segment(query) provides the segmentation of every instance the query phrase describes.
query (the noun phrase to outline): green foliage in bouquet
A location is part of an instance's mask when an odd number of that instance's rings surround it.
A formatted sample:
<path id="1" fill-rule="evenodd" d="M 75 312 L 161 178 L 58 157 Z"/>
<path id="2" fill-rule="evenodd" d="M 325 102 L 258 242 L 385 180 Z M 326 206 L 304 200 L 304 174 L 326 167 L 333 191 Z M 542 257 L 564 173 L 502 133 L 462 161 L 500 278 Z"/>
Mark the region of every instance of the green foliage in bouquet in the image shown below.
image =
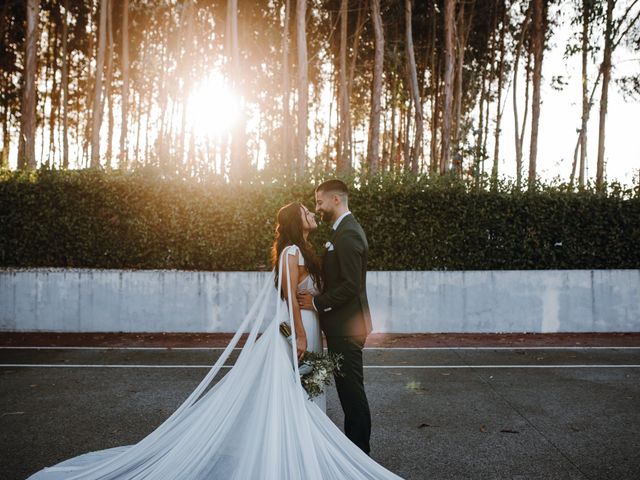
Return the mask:
<path id="1" fill-rule="evenodd" d="M 327 353 L 319 353 L 306 351 L 304 355 L 302 362 L 312 367 L 311 372 L 301 376 L 301 383 L 310 398 L 311 399 L 320 395 L 324 392 L 326 386 L 331 383 L 331 378 L 335 375 L 342 375 L 340 370 L 342 365 L 343 355 L 331 352 Z"/>
<path id="2" fill-rule="evenodd" d="M 331 378 L 335 375 L 341 376 L 340 371 L 343 359 L 342 354 L 330 353 L 319 353 L 306 351 L 299 365 L 299 369 L 301 378 L 301 383 L 308 395 L 310 400 L 320 395 L 324 392 L 325 387 L 331 383 Z M 290 325 L 286 322 L 282 322 L 279 326 L 280 333 L 290 342 L 292 341 Z"/>

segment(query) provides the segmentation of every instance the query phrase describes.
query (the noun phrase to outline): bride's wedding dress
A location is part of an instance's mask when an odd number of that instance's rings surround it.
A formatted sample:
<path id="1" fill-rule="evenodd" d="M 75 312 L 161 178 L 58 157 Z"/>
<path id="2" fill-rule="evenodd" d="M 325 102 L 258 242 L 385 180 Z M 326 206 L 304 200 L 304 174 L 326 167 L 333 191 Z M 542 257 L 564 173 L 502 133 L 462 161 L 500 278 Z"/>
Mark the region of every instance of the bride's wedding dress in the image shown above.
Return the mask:
<path id="1" fill-rule="evenodd" d="M 322 353 L 323 349 L 322 336 L 318 313 L 310 310 L 301 310 L 301 317 L 307 339 L 307 351 L 313 352 Z M 315 296 L 320 293 L 318 288 L 311 275 L 307 275 L 303 280 L 298 283 L 297 292 L 306 291 Z M 311 399 L 324 412 L 326 412 L 326 396 L 324 393 Z M 304 258 L 298 247 L 294 245 L 287 249 L 287 253 L 292 255 L 298 252 L 299 256 L 298 265 L 304 266 Z"/>
<path id="2" fill-rule="evenodd" d="M 400 478 L 375 462 L 348 439 L 324 413 L 324 398 L 309 399 L 300 382 L 297 362 L 294 324 L 290 306 L 278 296 L 282 275 L 275 290 L 273 270 L 230 343 L 201 382 L 176 411 L 156 429 L 137 443 L 83 454 L 33 474 L 28 480 L 65 480 L 130 479 L 186 480 L 233 479 L 241 480 L 356 479 L 396 479 Z M 315 312 L 304 312 L 303 319 L 308 341 L 308 350 L 320 351 L 322 347 L 319 324 Z M 241 337 L 248 329 L 249 335 L 233 367 L 216 383 L 211 385 Z M 293 343 L 287 342 L 278 329 L 281 321 L 288 321 L 292 327 Z M 296 246 L 285 248 L 280 257 L 280 271 L 289 265 L 283 259 L 286 253 L 294 253 Z M 307 277 L 298 285 L 298 289 L 313 290 L 313 282 Z M 287 291 L 291 292 L 290 275 L 287 275 Z"/>

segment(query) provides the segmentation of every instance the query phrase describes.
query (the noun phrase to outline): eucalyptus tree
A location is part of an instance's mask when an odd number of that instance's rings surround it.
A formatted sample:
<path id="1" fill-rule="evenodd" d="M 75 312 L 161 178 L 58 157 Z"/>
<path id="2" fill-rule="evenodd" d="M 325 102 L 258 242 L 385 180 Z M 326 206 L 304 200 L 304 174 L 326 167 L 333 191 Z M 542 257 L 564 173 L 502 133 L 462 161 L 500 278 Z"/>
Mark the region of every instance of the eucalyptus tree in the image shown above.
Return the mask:
<path id="1" fill-rule="evenodd" d="M 640 21 L 640 10 L 638 0 L 629 1 L 622 5 L 622 11 L 619 16 L 614 17 L 614 8 L 617 2 L 613 0 L 607 0 L 606 9 L 603 55 L 603 59 L 600 68 L 602 75 L 602 83 L 600 101 L 598 147 L 596 181 L 597 188 L 602 190 L 604 181 L 604 164 L 606 119 L 608 108 L 609 84 L 611 79 L 612 61 L 612 55 L 615 50 Z"/>
<path id="2" fill-rule="evenodd" d="M 532 118 L 530 142 L 529 165 L 528 182 L 529 188 L 533 188 L 536 178 L 538 137 L 540 113 L 541 98 L 542 65 L 544 56 L 546 33 L 548 23 L 547 14 L 547 2 L 542 0 L 532 0 L 532 53 L 534 61 L 533 70 Z"/>
<path id="3" fill-rule="evenodd" d="M 523 18 L 519 25 L 515 27 L 515 34 L 518 38 L 516 46 L 515 55 L 513 66 L 512 89 L 512 98 L 514 125 L 515 159 L 516 167 L 516 184 L 518 191 L 521 187 L 522 178 L 523 148 L 529 104 L 530 66 L 531 55 L 528 43 L 532 12 L 531 3 L 527 3 Z M 524 50 L 526 59 L 525 72 L 525 80 L 524 111 L 522 121 L 520 124 L 518 105 L 518 86 L 520 59 Z"/>
<path id="4" fill-rule="evenodd" d="M 350 102 L 347 85 L 347 59 L 349 8 L 349 0 L 340 0 L 340 31 L 339 78 L 339 98 L 340 98 L 338 111 L 339 115 L 339 127 L 337 161 L 337 169 L 338 173 L 343 174 L 349 173 L 352 167 L 351 148 L 350 115 Z"/>
<path id="5" fill-rule="evenodd" d="M 37 65 L 37 45 L 39 36 L 38 21 L 40 6 L 38 0 L 28 0 L 25 5 L 26 11 L 25 59 L 25 65 L 22 80 L 22 94 L 20 131 L 18 157 L 19 168 L 30 169 L 36 169 L 36 155 L 35 151 L 36 135 L 36 97 Z"/>
<path id="6" fill-rule="evenodd" d="M 99 7 L 100 15 L 99 13 L 98 40 L 98 49 L 95 70 L 94 97 L 92 115 L 91 144 L 91 167 L 96 168 L 100 167 L 100 133 L 102 122 L 103 108 L 104 104 L 103 97 L 103 73 L 105 57 L 107 18 L 107 10 L 109 7 L 109 0 L 100 0 Z"/>
<path id="7" fill-rule="evenodd" d="M 290 140 L 289 138 L 291 129 L 290 112 L 290 84 L 289 61 L 289 29 L 291 5 L 291 0 L 284 0 L 284 4 L 283 8 L 284 14 L 282 32 L 282 86 L 282 124 L 281 128 L 282 132 L 282 163 L 285 168 L 290 168 Z"/>
<path id="8" fill-rule="evenodd" d="M 296 17 L 297 42 L 296 43 L 298 56 L 298 113 L 297 124 L 298 128 L 297 137 L 297 174 L 303 176 L 306 169 L 306 162 L 307 156 L 306 149 L 308 133 L 308 66 L 306 36 L 306 0 L 297 0 Z"/>
<path id="9" fill-rule="evenodd" d="M 380 7 L 380 0 L 371 0 L 371 17 L 375 34 L 375 54 L 373 80 L 371 98 L 371 107 L 369 119 L 369 130 L 367 156 L 367 166 L 371 175 L 376 174 L 379 168 L 380 136 L 381 100 L 383 83 L 384 51 L 384 31 Z"/>
<path id="10" fill-rule="evenodd" d="M 410 89 L 414 105 L 415 119 L 415 135 L 410 164 L 411 171 L 418 174 L 418 164 L 421 157 L 422 151 L 423 123 L 422 102 L 419 91 L 416 65 L 413 42 L 412 19 L 412 6 L 413 0 L 405 0 L 405 22 L 407 65 Z M 445 0 L 446 5 L 445 10 L 453 8 L 454 0 Z M 449 154 L 445 154 L 445 147 L 448 152 L 448 136 L 447 143 L 443 143 L 443 157 Z"/>
<path id="11" fill-rule="evenodd" d="M 579 150 L 579 168 L 578 183 L 580 187 L 584 187 L 585 183 L 585 175 L 587 156 L 588 134 L 588 122 L 590 109 L 588 65 L 590 53 L 594 52 L 595 48 L 591 39 L 593 35 L 597 20 L 602 14 L 602 6 L 600 0 L 581 0 L 576 9 L 578 14 L 577 19 L 580 23 L 581 81 L 581 100 L 582 104 L 581 123 L 578 141 L 576 146 L 570 179 L 570 184 L 573 184 L 575 174 L 577 159 L 577 153 Z M 567 56 L 572 53 L 571 47 L 568 45 L 564 55 Z M 579 23 L 572 19 L 572 25 Z"/>
<path id="12" fill-rule="evenodd" d="M 15 79 L 20 76 L 21 69 L 17 59 L 24 58 L 25 50 L 25 38 L 26 10 L 23 2 L 1 2 L 0 7 L 0 101 L 2 128 L 2 151 L 0 157 L 0 168 L 9 168 L 10 149 L 12 148 L 12 133 L 17 118 L 21 109 L 21 89 L 19 83 Z"/>
<path id="13" fill-rule="evenodd" d="M 122 83 L 120 100 L 121 104 L 120 134 L 119 141 L 119 164 L 122 169 L 128 167 L 128 149 L 127 134 L 128 130 L 129 92 L 129 0 L 123 0 L 122 5 L 121 52 L 121 67 Z"/>

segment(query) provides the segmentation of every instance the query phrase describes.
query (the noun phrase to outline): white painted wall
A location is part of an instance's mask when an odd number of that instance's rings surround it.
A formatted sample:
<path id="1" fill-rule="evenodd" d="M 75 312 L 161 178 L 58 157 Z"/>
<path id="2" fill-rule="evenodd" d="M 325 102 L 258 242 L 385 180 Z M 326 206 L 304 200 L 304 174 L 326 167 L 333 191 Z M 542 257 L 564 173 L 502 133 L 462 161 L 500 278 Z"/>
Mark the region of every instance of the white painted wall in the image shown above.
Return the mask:
<path id="1" fill-rule="evenodd" d="M 418 333 L 447 332 L 640 332 L 640 270 L 543 270 L 539 271 L 421 271 L 369 272 L 367 284 L 375 332 Z M 156 270 L 35 269 L 25 270 L 0 269 L 0 331 L 117 332 L 234 332 L 251 305 L 254 297 L 269 274 L 262 272 L 200 272 Z"/>

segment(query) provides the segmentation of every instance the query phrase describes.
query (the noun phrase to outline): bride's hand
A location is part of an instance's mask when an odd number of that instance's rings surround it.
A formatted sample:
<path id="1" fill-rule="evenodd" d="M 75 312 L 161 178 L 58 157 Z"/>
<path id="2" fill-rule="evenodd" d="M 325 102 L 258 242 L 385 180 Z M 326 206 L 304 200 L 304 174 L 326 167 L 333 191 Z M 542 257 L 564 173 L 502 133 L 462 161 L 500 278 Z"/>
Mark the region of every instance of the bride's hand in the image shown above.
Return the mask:
<path id="1" fill-rule="evenodd" d="M 307 340 L 306 336 L 297 336 L 296 339 L 297 348 L 298 360 L 301 361 L 307 349 Z"/>

